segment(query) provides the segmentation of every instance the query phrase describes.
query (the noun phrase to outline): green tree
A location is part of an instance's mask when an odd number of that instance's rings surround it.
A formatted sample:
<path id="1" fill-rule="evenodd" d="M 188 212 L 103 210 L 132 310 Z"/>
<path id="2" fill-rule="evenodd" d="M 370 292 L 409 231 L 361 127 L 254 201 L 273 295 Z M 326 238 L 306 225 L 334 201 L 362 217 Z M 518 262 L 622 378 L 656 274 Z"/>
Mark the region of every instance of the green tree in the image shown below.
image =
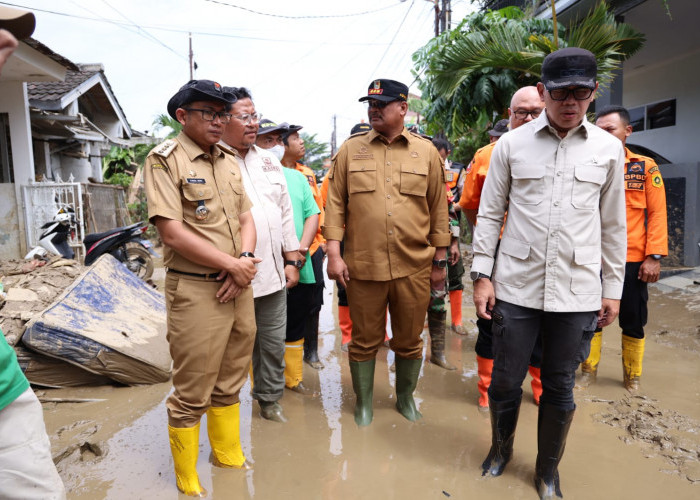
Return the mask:
<path id="1" fill-rule="evenodd" d="M 329 153 L 329 143 L 321 142 L 316 138 L 317 134 L 309 134 L 301 131 L 300 135 L 304 142 L 306 153 L 303 160 L 308 167 L 315 171 L 318 175 L 323 169 L 323 164 Z"/>
<path id="2" fill-rule="evenodd" d="M 457 28 L 435 38 L 414 54 L 414 73 L 420 77 L 419 84 L 426 107 L 424 111 L 429 133 L 434 134 L 442 130 L 455 144 L 461 138 L 468 141 L 479 136 L 492 122 L 506 116 L 510 97 L 520 87 L 534 84 L 539 80 L 542 62 L 545 56 L 560 47 L 575 46 L 588 49 L 595 55 L 598 62 L 598 79 L 604 89 L 609 84 L 622 62 L 640 49 L 645 37 L 626 24 L 617 22 L 602 1 L 589 15 L 569 26 L 557 25 L 558 47 L 555 43 L 554 22 L 550 19 L 537 19 L 529 17 L 517 7 L 509 7 L 498 11 L 476 12 L 464 18 Z M 483 144 L 473 144 L 474 148 Z"/>
<path id="3" fill-rule="evenodd" d="M 154 132 L 169 129 L 170 131 L 165 137 L 165 139 L 170 139 L 175 137 L 179 134 L 182 129 L 182 125 L 180 122 L 166 114 L 159 114 L 154 120 L 152 124 L 154 128 Z"/>

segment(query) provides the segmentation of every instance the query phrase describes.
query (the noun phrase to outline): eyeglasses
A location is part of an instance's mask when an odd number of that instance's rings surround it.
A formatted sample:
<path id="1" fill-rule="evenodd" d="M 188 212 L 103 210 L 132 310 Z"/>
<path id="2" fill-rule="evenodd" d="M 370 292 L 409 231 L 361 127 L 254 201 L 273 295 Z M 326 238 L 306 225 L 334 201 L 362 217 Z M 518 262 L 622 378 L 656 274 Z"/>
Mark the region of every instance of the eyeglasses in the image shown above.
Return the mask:
<path id="1" fill-rule="evenodd" d="M 368 100 L 366 101 L 365 101 L 368 107 L 368 108 L 372 108 L 383 109 L 391 103 L 396 101 L 397 100 L 387 101 L 372 100 Z"/>
<path id="2" fill-rule="evenodd" d="M 559 89 L 555 89 L 548 91 L 552 99 L 556 101 L 564 101 L 568 99 L 569 95 L 573 95 L 574 99 L 579 100 L 584 100 L 589 99 L 595 89 L 591 89 L 584 87 L 577 87 L 579 88 L 569 89 L 565 88 Z"/>
<path id="3" fill-rule="evenodd" d="M 514 116 L 519 120 L 523 120 L 527 119 L 528 116 L 532 116 L 533 119 L 536 119 L 541 114 L 542 110 L 541 109 L 539 110 L 530 111 L 522 110 L 517 110 L 513 112 Z"/>
<path id="4" fill-rule="evenodd" d="M 255 113 L 251 114 L 249 113 L 245 113 L 240 115 L 233 115 L 233 117 L 240 121 L 245 125 L 252 123 L 259 123 L 262 117 L 262 113 Z"/>
<path id="5" fill-rule="evenodd" d="M 210 110 L 206 109 L 192 108 L 181 108 L 189 112 L 196 111 L 201 112 L 203 121 L 212 122 L 218 116 L 222 124 L 227 124 L 231 120 L 232 114 L 225 112 L 217 112 Z"/>

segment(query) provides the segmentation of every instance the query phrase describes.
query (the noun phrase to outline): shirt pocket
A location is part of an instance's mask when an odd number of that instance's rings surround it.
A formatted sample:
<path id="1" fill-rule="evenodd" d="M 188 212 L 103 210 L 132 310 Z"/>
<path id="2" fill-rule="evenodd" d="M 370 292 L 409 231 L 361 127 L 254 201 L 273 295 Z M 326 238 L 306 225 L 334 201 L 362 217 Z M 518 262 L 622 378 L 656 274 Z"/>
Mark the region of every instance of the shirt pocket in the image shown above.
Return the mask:
<path id="1" fill-rule="evenodd" d="M 510 194 L 510 201 L 523 205 L 537 205 L 541 203 L 544 197 L 545 187 L 544 177 L 546 170 L 546 166 L 542 164 L 514 164 L 511 169 L 512 184 Z"/>
<path id="2" fill-rule="evenodd" d="M 353 162 L 348 165 L 348 194 L 356 193 L 376 191 L 376 175 L 377 175 L 375 162 L 363 161 L 365 162 Z"/>
<path id="3" fill-rule="evenodd" d="M 495 281 L 511 287 L 520 288 L 524 287 L 529 275 L 531 246 L 529 243 L 514 239 L 510 237 L 504 236 L 500 243 L 499 252 L 496 263 Z"/>
<path id="4" fill-rule="evenodd" d="M 600 246 L 586 246 L 574 248 L 574 259 L 571 272 L 571 292 L 578 295 L 601 295 L 602 289 L 600 272 L 601 260 L 601 255 Z"/>
<path id="5" fill-rule="evenodd" d="M 646 209 L 647 207 L 645 190 L 627 189 L 626 187 L 625 192 L 626 207 L 637 209 Z"/>
<path id="6" fill-rule="evenodd" d="M 425 196 L 427 192 L 429 166 L 426 164 L 406 164 L 402 163 L 400 166 L 400 192 L 403 194 L 418 196 Z"/>
<path id="7" fill-rule="evenodd" d="M 199 205 L 203 205 L 211 211 L 212 205 L 211 199 L 212 200 L 214 196 L 214 191 L 213 187 L 206 185 L 183 182 L 182 187 L 182 194 L 186 201 L 183 205 L 183 213 L 185 220 L 201 222 L 206 219 L 209 215 L 203 219 L 199 220 L 195 217 L 195 212 Z"/>
<path id="8" fill-rule="evenodd" d="M 588 165 L 582 164 L 574 166 L 574 178 L 572 190 L 572 206 L 577 209 L 588 210 L 596 209 L 599 205 L 600 192 L 602 184 L 606 181 L 606 170 L 602 167 L 595 165 Z"/>

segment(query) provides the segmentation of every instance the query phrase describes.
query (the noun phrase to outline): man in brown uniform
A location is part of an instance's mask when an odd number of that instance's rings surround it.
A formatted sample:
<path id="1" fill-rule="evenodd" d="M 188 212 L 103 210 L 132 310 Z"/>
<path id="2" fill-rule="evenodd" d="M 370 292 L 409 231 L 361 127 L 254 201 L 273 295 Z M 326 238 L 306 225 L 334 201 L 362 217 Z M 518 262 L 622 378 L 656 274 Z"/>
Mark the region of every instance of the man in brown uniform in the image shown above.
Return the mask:
<path id="1" fill-rule="evenodd" d="M 376 354 L 384 339 L 386 310 L 388 304 L 394 334 L 390 344 L 396 355 L 396 376 L 397 410 L 412 422 L 420 418 L 413 396 L 421 366 L 422 344 L 420 337 L 430 297 L 430 284 L 445 281 L 446 248 L 450 243 L 443 165 L 437 151 L 430 141 L 407 131 L 403 123 L 407 108 L 408 87 L 398 81 L 379 79 L 369 84 L 368 95 L 359 99 L 368 103 L 368 116 L 373 130 L 353 135 L 341 147 L 334 159 L 329 176 L 329 187 L 324 235 L 327 240 L 328 258 L 328 276 L 346 287 L 353 329 L 349 352 L 350 368 L 356 397 L 355 420 L 359 426 L 371 424 L 373 385 Z M 340 256 L 340 240 L 345 239 L 344 257 Z"/>
<path id="2" fill-rule="evenodd" d="M 215 465 L 231 468 L 247 468 L 239 438 L 239 392 L 245 380 L 250 363 L 255 329 L 252 289 L 249 285 L 256 272 L 255 264 L 260 261 L 252 255 L 257 236 L 250 210 L 251 204 L 243 188 L 240 170 L 233 156 L 216 146 L 223 132 L 223 125 L 231 119 L 230 108 L 236 97 L 223 91 L 218 83 L 207 80 L 192 80 L 181 88 L 168 102 L 168 113 L 183 125 L 183 131 L 174 139 L 165 141 L 150 152 L 144 167 L 150 221 L 157 227 L 164 246 L 164 263 L 167 268 L 165 291 L 168 315 L 168 340 L 173 361 L 173 392 L 167 399 L 168 427 L 178 489 L 190 496 L 205 496 L 207 491 L 201 486 L 196 470 L 200 418 L 206 411 L 208 432 Z"/>

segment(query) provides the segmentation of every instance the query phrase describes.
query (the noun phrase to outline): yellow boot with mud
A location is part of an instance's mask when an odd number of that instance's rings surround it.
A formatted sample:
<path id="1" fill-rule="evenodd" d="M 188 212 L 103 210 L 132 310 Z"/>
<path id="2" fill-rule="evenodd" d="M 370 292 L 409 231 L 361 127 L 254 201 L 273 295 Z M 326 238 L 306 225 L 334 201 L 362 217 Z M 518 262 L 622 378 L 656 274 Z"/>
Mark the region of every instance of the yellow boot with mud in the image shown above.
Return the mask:
<path id="1" fill-rule="evenodd" d="M 591 340 L 590 353 L 588 357 L 581 365 L 582 374 L 577 385 L 581 387 L 588 387 L 591 383 L 595 383 L 597 375 L 598 366 L 601 358 L 602 342 L 602 330 L 597 330 Z"/>
<path id="2" fill-rule="evenodd" d="M 200 426 L 199 422 L 196 426 L 187 428 L 176 428 L 168 426 L 169 439 L 174 463 L 177 487 L 181 492 L 189 496 L 205 498 L 207 496 L 207 492 L 200 484 L 196 468 L 199 450 L 199 432 Z"/>
<path id="3" fill-rule="evenodd" d="M 303 377 L 303 360 L 304 338 L 291 342 L 285 342 L 285 351 L 284 355 L 285 367 L 284 372 L 285 382 L 285 386 L 289 389 L 304 395 L 308 395 L 312 392 L 302 383 Z"/>
<path id="4" fill-rule="evenodd" d="M 224 407 L 211 407 L 207 412 L 207 426 L 208 434 L 214 460 L 214 465 L 225 468 L 247 469 L 251 468 L 243 453 L 240 442 L 240 402 L 236 404 Z"/>
<path id="5" fill-rule="evenodd" d="M 622 334 L 622 358 L 624 385 L 627 390 L 631 392 L 635 392 L 639 389 L 639 385 L 642 372 L 642 364 L 645 346 L 645 338 L 638 339 Z"/>

